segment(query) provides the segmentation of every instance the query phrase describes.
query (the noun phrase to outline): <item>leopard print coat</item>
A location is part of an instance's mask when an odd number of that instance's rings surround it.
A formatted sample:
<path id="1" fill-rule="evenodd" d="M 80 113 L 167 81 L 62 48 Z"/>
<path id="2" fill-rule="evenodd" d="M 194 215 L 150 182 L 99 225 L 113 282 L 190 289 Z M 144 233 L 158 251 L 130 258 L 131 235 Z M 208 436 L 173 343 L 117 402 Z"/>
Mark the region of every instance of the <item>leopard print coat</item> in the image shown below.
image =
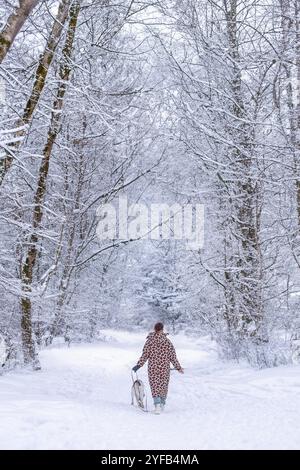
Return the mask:
<path id="1" fill-rule="evenodd" d="M 165 398 L 167 397 L 170 374 L 170 362 L 177 370 L 181 370 L 181 365 L 177 359 L 175 350 L 173 345 L 164 332 L 153 332 L 148 335 L 142 354 L 137 364 L 141 368 L 146 362 L 148 359 L 148 374 L 151 391 L 153 397 L 161 397 Z"/>

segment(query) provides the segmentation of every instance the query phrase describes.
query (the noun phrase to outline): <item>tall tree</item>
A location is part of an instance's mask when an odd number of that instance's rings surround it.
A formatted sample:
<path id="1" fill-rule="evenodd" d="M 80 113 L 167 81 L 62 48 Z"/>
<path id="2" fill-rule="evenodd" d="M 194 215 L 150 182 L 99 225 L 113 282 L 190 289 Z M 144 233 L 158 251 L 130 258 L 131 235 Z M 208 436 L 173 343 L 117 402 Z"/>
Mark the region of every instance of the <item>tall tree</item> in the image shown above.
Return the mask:
<path id="1" fill-rule="evenodd" d="M 34 198 L 34 209 L 32 219 L 32 232 L 28 241 L 28 248 L 22 268 L 22 275 L 23 295 L 21 300 L 22 316 L 21 326 L 22 330 L 23 350 L 25 363 L 34 363 L 36 368 L 39 368 L 33 335 L 32 326 L 32 306 L 30 296 L 31 287 L 38 254 L 38 232 L 43 216 L 43 205 L 46 194 L 47 182 L 50 160 L 54 144 L 59 133 L 64 100 L 71 74 L 72 68 L 70 63 L 80 6 L 80 2 L 77 1 L 72 4 L 67 34 L 62 56 L 63 58 L 59 71 L 59 84 L 52 111 L 50 125 L 48 132 L 47 139 L 43 152 L 43 156 L 38 175 L 37 186 Z"/>
<path id="2" fill-rule="evenodd" d="M 14 12 L 10 15 L 5 25 L 0 34 L 0 64 L 3 62 L 17 35 L 20 31 L 25 22 L 39 2 L 41 0 L 19 0 L 19 4 L 16 8 Z"/>
<path id="3" fill-rule="evenodd" d="M 40 57 L 38 66 L 35 74 L 35 78 L 31 93 L 26 103 L 22 118 L 18 120 L 14 127 L 18 130 L 12 136 L 13 144 L 10 146 L 8 155 L 0 161 L 0 184 L 1 184 L 5 175 L 10 168 L 15 154 L 20 146 L 32 119 L 45 85 L 47 76 L 57 47 L 63 31 L 64 25 L 68 16 L 68 11 L 72 0 L 62 0 L 59 5 L 58 12 L 53 24 L 53 26 L 43 52 Z"/>

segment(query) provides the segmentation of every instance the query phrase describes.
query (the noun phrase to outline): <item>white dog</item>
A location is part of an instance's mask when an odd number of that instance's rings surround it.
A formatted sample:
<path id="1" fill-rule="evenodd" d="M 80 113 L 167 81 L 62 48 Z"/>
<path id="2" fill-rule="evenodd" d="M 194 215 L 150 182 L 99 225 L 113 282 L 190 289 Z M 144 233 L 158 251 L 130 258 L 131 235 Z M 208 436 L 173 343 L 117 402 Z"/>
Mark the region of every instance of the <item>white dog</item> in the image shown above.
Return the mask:
<path id="1" fill-rule="evenodd" d="M 133 383 L 131 391 L 132 400 L 131 404 L 134 405 L 134 400 L 135 400 L 139 408 L 145 410 L 144 400 L 145 396 L 145 390 L 143 382 L 139 379 L 137 379 L 133 381 Z"/>

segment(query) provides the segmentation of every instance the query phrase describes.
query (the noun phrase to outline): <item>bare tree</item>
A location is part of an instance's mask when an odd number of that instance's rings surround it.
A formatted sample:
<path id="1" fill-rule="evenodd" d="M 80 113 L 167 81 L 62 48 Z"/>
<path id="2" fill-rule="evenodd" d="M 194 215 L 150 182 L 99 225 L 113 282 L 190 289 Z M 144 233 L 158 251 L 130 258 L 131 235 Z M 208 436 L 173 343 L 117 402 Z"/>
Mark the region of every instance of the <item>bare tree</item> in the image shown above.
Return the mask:
<path id="1" fill-rule="evenodd" d="M 49 69 L 53 60 L 54 55 L 63 31 L 64 25 L 68 16 L 68 11 L 72 0 L 62 0 L 59 5 L 58 12 L 48 39 L 43 53 L 40 57 L 38 66 L 35 75 L 35 79 L 32 90 L 25 107 L 22 118 L 17 121 L 15 128 L 18 129 L 12 137 L 13 143 L 10 147 L 10 152 L 5 158 L 1 159 L 0 166 L 0 186 L 5 175 L 10 168 L 15 154 L 20 146 L 32 119 L 45 85 Z"/>
<path id="2" fill-rule="evenodd" d="M 71 67 L 70 63 L 78 17 L 80 9 L 80 3 L 76 1 L 72 4 L 66 40 L 63 50 L 62 59 L 59 72 L 59 85 L 53 107 L 52 115 L 46 143 L 43 152 L 43 158 L 39 170 L 36 192 L 34 198 L 34 209 L 32 221 L 32 233 L 28 242 L 28 250 L 22 268 L 23 295 L 21 300 L 22 314 L 22 330 L 23 348 L 25 363 L 37 363 L 36 354 L 32 328 L 32 306 L 30 297 L 31 285 L 33 280 L 34 270 L 38 254 L 38 231 L 42 221 L 43 215 L 43 206 L 46 193 L 49 165 L 53 147 L 59 133 L 60 128 L 61 116 L 64 100 L 71 74 Z"/>
<path id="3" fill-rule="evenodd" d="M 25 22 L 39 2 L 41 0 L 19 0 L 19 6 L 15 10 L 9 17 L 5 25 L 0 34 L 0 65 L 5 58 L 17 35 Z"/>

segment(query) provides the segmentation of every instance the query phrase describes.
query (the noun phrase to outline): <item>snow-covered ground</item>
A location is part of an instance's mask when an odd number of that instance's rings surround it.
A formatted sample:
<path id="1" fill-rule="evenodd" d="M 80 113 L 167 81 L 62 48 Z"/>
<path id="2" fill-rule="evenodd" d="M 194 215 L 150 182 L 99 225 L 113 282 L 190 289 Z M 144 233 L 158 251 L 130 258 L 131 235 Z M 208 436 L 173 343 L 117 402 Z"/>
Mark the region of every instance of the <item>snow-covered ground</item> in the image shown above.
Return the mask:
<path id="1" fill-rule="evenodd" d="M 178 357 L 185 368 L 185 376 L 172 371 L 167 408 L 164 414 L 158 416 L 151 413 L 145 413 L 129 405 L 131 384 L 130 370 L 140 355 L 145 335 L 108 331 L 110 341 L 92 345 L 84 345 L 44 350 L 41 354 L 42 372 L 17 371 L 0 377 L 0 449 L 300 449 L 300 366 L 289 366 L 259 371 L 249 367 L 220 362 L 217 358 L 214 345 L 206 338 L 195 340 L 180 336 L 171 338 L 177 349 Z M 147 383 L 145 366 L 139 375 Z M 148 399 L 150 409 L 152 404 L 147 382 Z"/>

